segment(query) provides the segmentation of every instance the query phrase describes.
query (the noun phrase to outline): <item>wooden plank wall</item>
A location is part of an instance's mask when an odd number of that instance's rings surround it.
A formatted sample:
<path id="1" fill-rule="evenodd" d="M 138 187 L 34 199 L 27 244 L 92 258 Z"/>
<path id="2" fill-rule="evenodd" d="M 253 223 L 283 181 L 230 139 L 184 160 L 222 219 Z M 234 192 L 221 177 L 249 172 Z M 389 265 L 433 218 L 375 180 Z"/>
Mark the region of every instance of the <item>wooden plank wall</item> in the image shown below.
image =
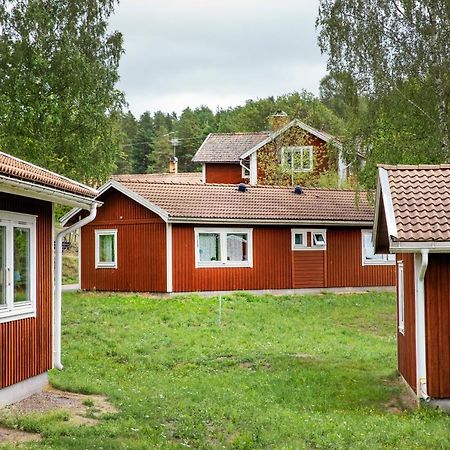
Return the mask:
<path id="1" fill-rule="evenodd" d="M 426 336 L 427 336 L 426 354 L 427 358 L 427 380 L 428 394 L 434 398 L 450 398 L 450 258 L 448 254 L 429 254 L 429 263 L 425 279 Z"/>
<path id="2" fill-rule="evenodd" d="M 88 290 L 113 291 L 160 292 L 166 291 L 166 226 L 164 221 L 154 213 L 115 190 L 109 190 L 100 200 L 106 202 L 98 211 L 96 219 L 82 229 L 81 238 L 82 270 L 81 279 L 81 288 Z M 105 268 L 95 269 L 95 229 L 117 229 L 118 269 Z"/>
<path id="3" fill-rule="evenodd" d="M 240 164 L 224 163 L 208 163 L 205 165 L 206 169 L 206 182 L 208 183 L 231 184 L 248 183 L 248 180 L 244 180 L 242 177 L 242 169 Z"/>
<path id="4" fill-rule="evenodd" d="M 0 210 L 25 213 L 37 215 L 36 234 L 36 255 L 37 261 L 36 296 L 37 317 L 13 321 L 0 324 L 0 388 L 6 387 L 34 376 L 44 373 L 52 367 L 52 208 L 50 203 L 6 194 L 0 194 Z"/>
<path id="5" fill-rule="evenodd" d="M 288 289 L 292 287 L 291 252 L 291 233 L 289 227 L 253 227 L 253 268 L 195 268 L 195 258 L 194 227 L 190 225 L 178 225 L 173 225 L 173 287 L 175 292 L 229 290 L 262 289 Z"/>
<path id="6" fill-rule="evenodd" d="M 397 309 L 397 336 L 398 358 L 398 369 L 401 374 L 415 392 L 417 387 L 416 376 L 416 355 L 415 312 L 415 286 L 414 263 L 414 254 L 397 254 L 397 261 L 403 261 L 404 287 L 404 335 L 398 331 L 398 306 Z"/>
<path id="7" fill-rule="evenodd" d="M 395 276 L 396 272 L 395 265 L 362 265 L 362 255 L 361 232 L 361 228 L 341 228 L 327 229 L 327 287 L 395 286 L 396 282 Z"/>
<path id="8" fill-rule="evenodd" d="M 297 250 L 292 252 L 293 288 L 313 288 L 324 287 L 326 284 L 326 251 L 322 250 Z"/>

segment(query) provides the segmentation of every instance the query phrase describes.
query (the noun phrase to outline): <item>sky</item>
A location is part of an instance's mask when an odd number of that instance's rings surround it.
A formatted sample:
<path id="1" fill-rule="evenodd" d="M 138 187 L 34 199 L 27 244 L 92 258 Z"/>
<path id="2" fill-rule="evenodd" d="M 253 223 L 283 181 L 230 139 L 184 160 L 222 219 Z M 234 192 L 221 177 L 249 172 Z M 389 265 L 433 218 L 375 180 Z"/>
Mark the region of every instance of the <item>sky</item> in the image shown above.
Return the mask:
<path id="1" fill-rule="evenodd" d="M 246 100 L 280 95 L 295 91 L 306 90 L 318 95 L 319 81 L 326 73 L 326 59 L 318 49 L 315 23 L 319 0 L 122 0 L 110 20 L 110 28 L 119 30 L 123 33 L 125 53 L 121 58 L 119 88 L 124 92 L 131 111 L 136 117 L 148 110 L 180 113 L 187 106 L 193 108 L 203 105 L 209 106 L 212 110 L 243 104 Z"/>

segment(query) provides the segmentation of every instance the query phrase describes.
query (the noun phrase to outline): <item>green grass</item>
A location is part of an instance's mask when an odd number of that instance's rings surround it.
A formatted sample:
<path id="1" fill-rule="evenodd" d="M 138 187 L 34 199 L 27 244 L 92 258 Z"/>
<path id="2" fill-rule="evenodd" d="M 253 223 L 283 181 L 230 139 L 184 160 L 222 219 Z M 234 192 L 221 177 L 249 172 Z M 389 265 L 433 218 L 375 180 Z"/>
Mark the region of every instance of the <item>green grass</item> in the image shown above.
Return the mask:
<path id="1" fill-rule="evenodd" d="M 62 270 L 62 281 L 63 285 L 68 284 L 74 284 L 78 283 L 78 258 L 76 254 L 69 254 L 65 253 L 67 254 L 63 254 L 63 258 L 62 261 L 63 265 Z"/>
<path id="2" fill-rule="evenodd" d="M 96 427 L 72 427 L 58 414 L 17 419 L 16 426 L 44 433 L 45 440 L 26 447 L 53 449 L 177 449 L 181 448 L 286 449 L 445 449 L 450 448 L 450 417 L 432 410 L 401 411 L 404 388 L 396 375 L 395 306 L 392 294 L 332 295 L 280 297 L 257 297 L 247 294 L 237 294 L 224 298 L 221 326 L 217 322 L 217 298 L 181 297 L 166 300 L 131 296 L 70 293 L 64 295 L 63 351 L 64 372 L 51 372 L 51 381 L 57 388 L 80 392 L 105 394 L 120 410 L 119 414 L 108 416 Z"/>

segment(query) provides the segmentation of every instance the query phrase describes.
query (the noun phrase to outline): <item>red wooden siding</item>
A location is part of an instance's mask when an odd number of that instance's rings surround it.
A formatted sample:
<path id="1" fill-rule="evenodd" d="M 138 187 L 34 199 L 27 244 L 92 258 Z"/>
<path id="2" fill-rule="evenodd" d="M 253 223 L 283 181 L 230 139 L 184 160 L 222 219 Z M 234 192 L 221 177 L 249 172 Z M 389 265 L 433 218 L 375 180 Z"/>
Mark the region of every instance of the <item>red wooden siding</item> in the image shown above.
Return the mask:
<path id="1" fill-rule="evenodd" d="M 396 282 L 395 276 L 396 272 L 395 265 L 362 265 L 361 228 L 336 228 L 327 230 L 327 287 L 395 286 Z"/>
<path id="2" fill-rule="evenodd" d="M 397 261 L 403 261 L 404 291 L 404 334 L 400 333 L 397 328 L 398 364 L 398 370 L 409 385 L 416 391 L 416 356 L 415 313 L 415 287 L 414 264 L 414 254 L 397 254 Z M 398 324 L 398 304 L 397 306 L 397 326 Z"/>
<path id="3" fill-rule="evenodd" d="M 450 256 L 447 254 L 429 254 L 429 263 L 425 279 L 425 289 L 426 329 L 427 343 L 426 347 L 427 367 L 427 383 L 428 393 L 431 397 L 438 398 L 450 398 Z"/>
<path id="4" fill-rule="evenodd" d="M 291 235 L 290 228 L 284 227 L 253 227 L 253 268 L 195 268 L 195 260 L 194 225 L 173 225 L 173 288 L 174 292 L 191 291 L 237 290 L 256 289 L 288 289 L 292 287 L 291 259 Z"/>
<path id="5" fill-rule="evenodd" d="M 293 288 L 313 288 L 324 287 L 326 284 L 326 260 L 325 256 L 326 252 L 322 250 L 297 250 L 292 252 Z"/>
<path id="6" fill-rule="evenodd" d="M 88 290 L 121 291 L 144 291 L 162 292 L 166 291 L 166 226 L 164 221 L 157 215 L 120 193 L 112 189 L 99 199 L 105 202 L 98 212 L 96 219 L 82 229 L 81 238 L 82 269 L 81 280 L 81 288 Z M 117 269 L 107 268 L 95 268 L 95 229 L 117 229 L 117 257 L 118 265 Z"/>
<path id="7" fill-rule="evenodd" d="M 226 163 L 205 163 L 206 179 L 206 183 L 232 184 L 247 183 L 249 181 L 242 178 L 242 168 L 240 164 Z"/>
<path id="8" fill-rule="evenodd" d="M 0 194 L 0 209 L 15 212 L 37 215 L 36 230 L 36 260 L 37 264 L 36 285 L 36 299 L 37 317 L 13 321 L 0 324 L 0 389 L 43 373 L 52 368 L 52 229 L 52 208 L 50 203 L 6 194 Z"/>

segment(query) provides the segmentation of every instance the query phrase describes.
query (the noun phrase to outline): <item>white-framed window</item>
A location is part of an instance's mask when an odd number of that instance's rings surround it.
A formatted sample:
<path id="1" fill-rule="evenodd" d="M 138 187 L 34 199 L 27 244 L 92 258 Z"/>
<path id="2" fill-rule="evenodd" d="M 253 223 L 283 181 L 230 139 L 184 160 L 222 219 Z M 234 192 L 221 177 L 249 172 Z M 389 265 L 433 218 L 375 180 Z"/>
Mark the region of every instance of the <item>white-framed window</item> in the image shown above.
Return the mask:
<path id="1" fill-rule="evenodd" d="M 293 250 L 304 249 L 307 247 L 307 231 L 303 229 L 292 229 L 291 231 L 292 243 L 292 248 Z"/>
<path id="2" fill-rule="evenodd" d="M 292 245 L 292 250 L 326 250 L 326 229 L 291 229 Z"/>
<path id="3" fill-rule="evenodd" d="M 0 211 L 0 323 L 30 317 L 36 317 L 36 216 L 31 215 Z"/>
<path id="4" fill-rule="evenodd" d="M 282 164 L 287 167 L 294 172 L 308 172 L 313 170 L 313 146 L 291 146 L 289 147 L 283 147 L 281 154 Z"/>
<path id="5" fill-rule="evenodd" d="M 390 265 L 395 264 L 395 254 L 375 254 L 373 243 L 372 234 L 372 230 L 362 230 L 362 265 Z"/>
<path id="6" fill-rule="evenodd" d="M 249 168 L 245 166 L 240 166 L 242 167 L 241 176 L 244 179 L 249 179 L 250 177 L 250 170 Z"/>
<path id="7" fill-rule="evenodd" d="M 397 264 L 397 288 L 398 320 L 398 329 L 401 334 L 404 334 L 405 330 L 405 315 L 404 292 L 404 276 L 403 261 L 399 261 Z"/>
<path id="8" fill-rule="evenodd" d="M 104 229 L 96 229 L 95 232 L 95 268 L 117 268 L 117 229 L 108 230 Z"/>
<path id="9" fill-rule="evenodd" d="M 252 267 L 252 229 L 242 228 L 195 228 L 195 265 L 197 268 L 206 267 Z"/>

